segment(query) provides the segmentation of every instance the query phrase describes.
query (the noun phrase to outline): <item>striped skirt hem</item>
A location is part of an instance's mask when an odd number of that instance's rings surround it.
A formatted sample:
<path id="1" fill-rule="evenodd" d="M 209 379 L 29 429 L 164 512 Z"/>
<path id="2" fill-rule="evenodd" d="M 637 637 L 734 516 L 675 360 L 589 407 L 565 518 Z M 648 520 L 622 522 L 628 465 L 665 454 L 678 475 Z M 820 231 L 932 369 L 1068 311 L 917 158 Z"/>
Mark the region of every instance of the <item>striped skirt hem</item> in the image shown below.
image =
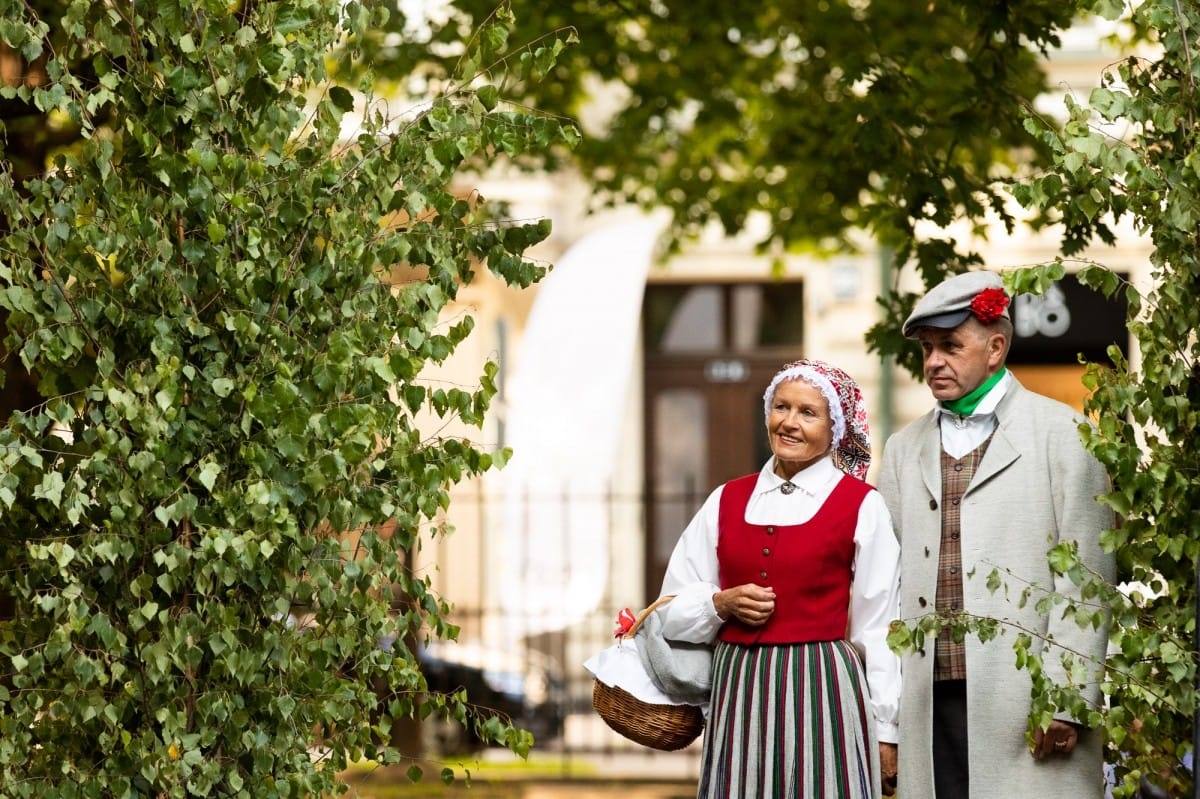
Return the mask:
<path id="1" fill-rule="evenodd" d="M 880 799 L 878 749 L 863 668 L 853 647 L 845 641 L 748 646 L 719 642 L 714 653 L 712 696 L 704 741 L 699 797 L 703 799 L 741 799 L 745 797 L 786 797 L 790 799 Z"/>

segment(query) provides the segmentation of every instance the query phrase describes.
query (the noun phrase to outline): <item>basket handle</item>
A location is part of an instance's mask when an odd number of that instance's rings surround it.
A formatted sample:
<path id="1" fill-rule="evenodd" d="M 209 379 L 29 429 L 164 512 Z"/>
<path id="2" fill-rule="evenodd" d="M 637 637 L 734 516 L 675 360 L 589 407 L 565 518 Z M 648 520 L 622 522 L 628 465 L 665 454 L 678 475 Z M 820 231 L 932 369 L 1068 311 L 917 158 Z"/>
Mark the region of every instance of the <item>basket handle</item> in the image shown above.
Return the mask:
<path id="1" fill-rule="evenodd" d="M 622 639 L 633 638 L 637 630 L 645 619 L 655 610 L 660 606 L 665 604 L 673 599 L 675 595 L 665 595 L 658 598 L 639 614 L 636 618 L 634 622 L 622 637 Z"/>

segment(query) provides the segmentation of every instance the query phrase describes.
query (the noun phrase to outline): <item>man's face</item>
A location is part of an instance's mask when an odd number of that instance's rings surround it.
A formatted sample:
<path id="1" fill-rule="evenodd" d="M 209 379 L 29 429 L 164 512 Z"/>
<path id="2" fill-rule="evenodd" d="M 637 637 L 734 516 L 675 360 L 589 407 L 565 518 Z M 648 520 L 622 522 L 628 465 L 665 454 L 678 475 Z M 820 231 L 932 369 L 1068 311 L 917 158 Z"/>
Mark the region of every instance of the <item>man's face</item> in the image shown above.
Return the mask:
<path id="1" fill-rule="evenodd" d="M 1003 333 L 992 332 L 974 320 L 969 320 L 953 329 L 922 328 L 915 334 L 922 348 L 925 380 L 935 398 L 940 401 L 955 400 L 973 391 L 1002 365 L 1006 342 Z"/>

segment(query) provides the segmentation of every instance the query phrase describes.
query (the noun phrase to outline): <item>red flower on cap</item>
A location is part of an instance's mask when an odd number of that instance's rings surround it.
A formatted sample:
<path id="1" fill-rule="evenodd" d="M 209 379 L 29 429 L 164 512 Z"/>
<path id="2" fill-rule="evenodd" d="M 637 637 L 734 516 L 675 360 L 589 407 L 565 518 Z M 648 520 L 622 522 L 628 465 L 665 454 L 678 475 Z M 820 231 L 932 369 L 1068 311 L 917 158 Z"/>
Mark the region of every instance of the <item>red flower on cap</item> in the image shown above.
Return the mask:
<path id="1" fill-rule="evenodd" d="M 980 292 L 970 303 L 970 309 L 979 321 L 985 324 L 989 324 L 1002 316 L 1009 303 L 1009 298 L 1006 292 L 1000 288 L 987 288 Z"/>

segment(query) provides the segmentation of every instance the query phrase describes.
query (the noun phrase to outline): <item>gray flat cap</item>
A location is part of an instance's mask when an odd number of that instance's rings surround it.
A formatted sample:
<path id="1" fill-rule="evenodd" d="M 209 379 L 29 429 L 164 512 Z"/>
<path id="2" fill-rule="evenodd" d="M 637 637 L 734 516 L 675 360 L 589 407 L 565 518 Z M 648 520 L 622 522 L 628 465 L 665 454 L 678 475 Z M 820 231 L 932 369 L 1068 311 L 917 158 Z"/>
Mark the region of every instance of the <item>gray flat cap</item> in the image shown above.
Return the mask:
<path id="1" fill-rule="evenodd" d="M 972 313 L 971 305 L 982 292 L 989 289 L 1002 291 L 1002 298 L 993 291 L 988 295 L 995 295 L 991 303 L 985 303 L 994 314 L 994 318 L 1010 318 L 1008 307 L 1009 296 L 1005 290 L 1000 276 L 994 272 L 976 271 L 957 275 L 942 282 L 929 291 L 917 304 L 901 329 L 905 337 L 913 338 L 916 330 L 922 327 L 949 329 L 955 328 L 964 322 Z M 995 315 L 998 304 L 1001 312 Z"/>

